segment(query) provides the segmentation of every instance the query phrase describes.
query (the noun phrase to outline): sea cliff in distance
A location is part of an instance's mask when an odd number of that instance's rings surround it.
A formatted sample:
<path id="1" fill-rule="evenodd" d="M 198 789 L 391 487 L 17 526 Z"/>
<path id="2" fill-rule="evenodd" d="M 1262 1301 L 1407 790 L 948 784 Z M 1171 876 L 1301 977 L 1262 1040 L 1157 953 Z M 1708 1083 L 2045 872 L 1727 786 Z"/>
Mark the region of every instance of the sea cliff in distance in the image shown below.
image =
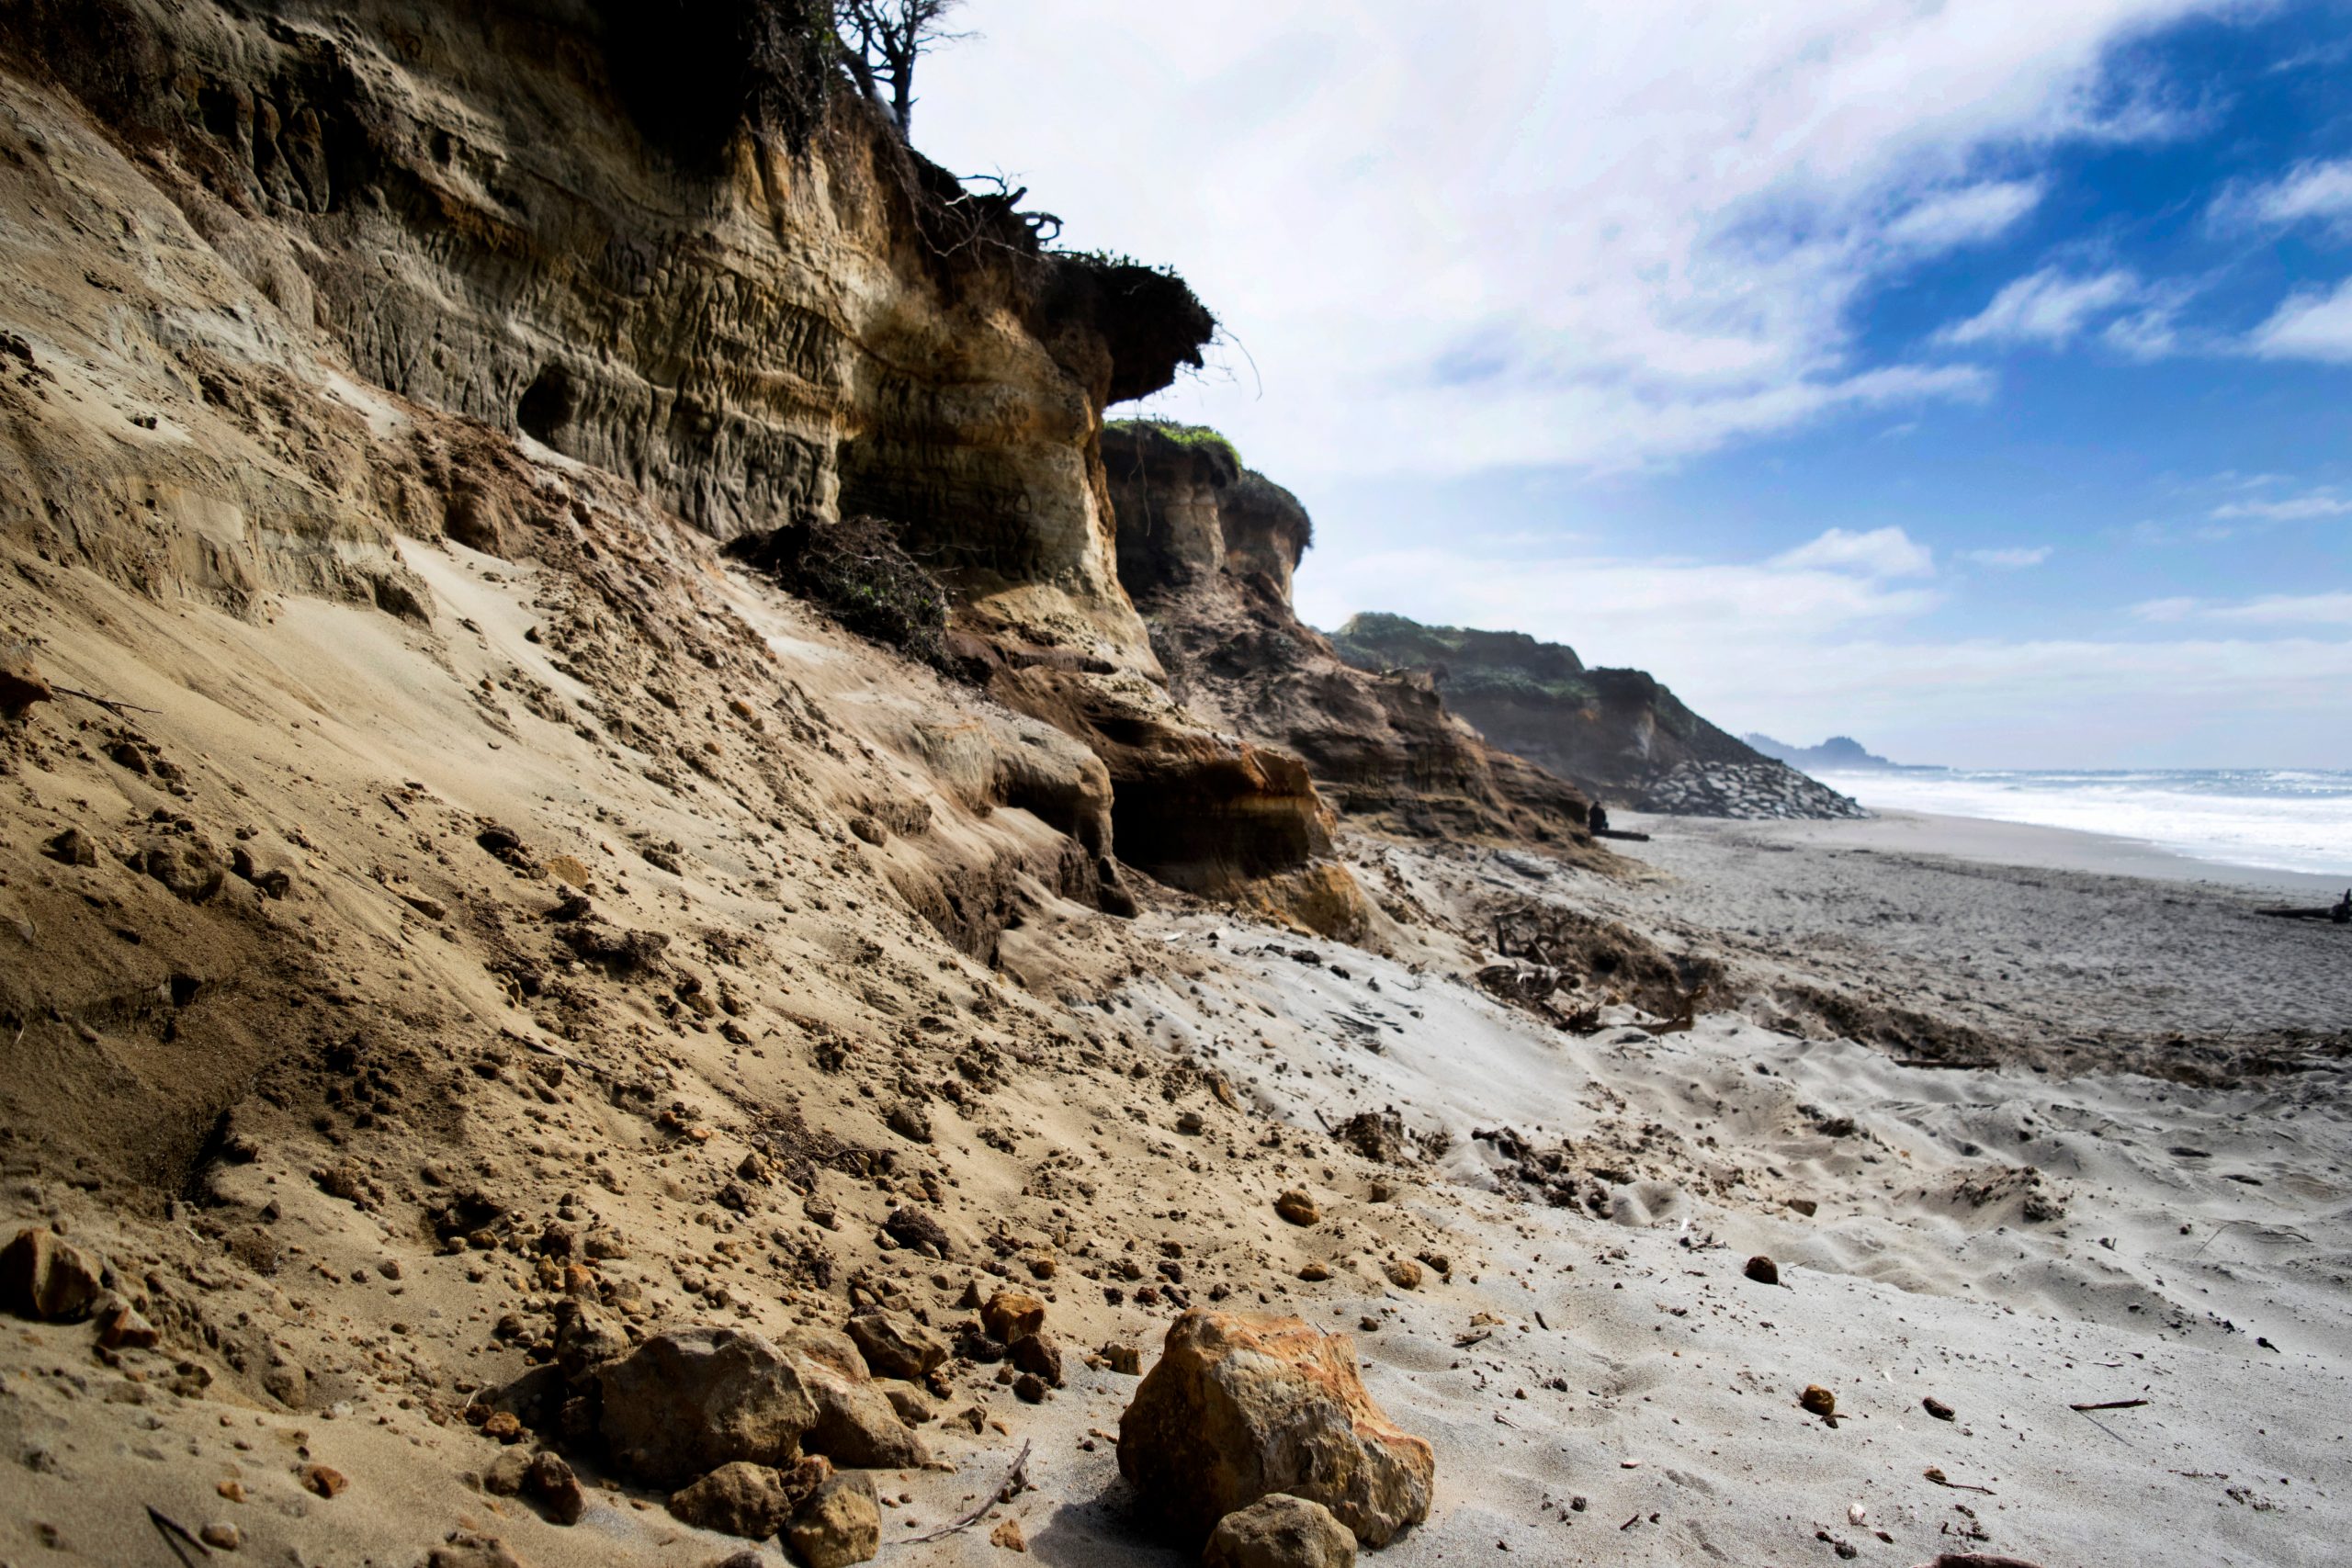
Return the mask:
<path id="1" fill-rule="evenodd" d="M 1841 818 L 1867 815 L 1853 801 L 1777 759 L 1762 754 L 1687 707 L 1668 688 L 1645 671 L 1589 667 L 1566 645 L 1539 641 L 1526 634 L 1420 624 L 1393 613 L 1358 613 L 1329 637 L 1340 658 L 1357 668 L 1424 681 L 1494 745 L 1553 771 L 1601 802 L 1664 814 L 1756 818 Z"/>
<path id="2" fill-rule="evenodd" d="M 1758 732 L 1748 732 L 1741 737 L 1742 741 L 1756 751 L 1807 773 L 1870 771 L 1904 772 L 1942 772 L 1941 765 L 1899 763 L 1871 752 L 1851 737 L 1833 736 L 1815 747 L 1799 747 Z"/>

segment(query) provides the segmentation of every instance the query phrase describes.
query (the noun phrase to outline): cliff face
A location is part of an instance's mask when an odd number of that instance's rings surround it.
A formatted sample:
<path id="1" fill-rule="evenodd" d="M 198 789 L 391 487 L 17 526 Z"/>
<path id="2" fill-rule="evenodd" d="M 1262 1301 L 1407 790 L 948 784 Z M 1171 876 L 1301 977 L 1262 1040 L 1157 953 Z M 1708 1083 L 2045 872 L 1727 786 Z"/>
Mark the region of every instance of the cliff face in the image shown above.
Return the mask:
<path id="1" fill-rule="evenodd" d="M 245 608 L 270 588 L 325 590 L 424 616 L 427 597 L 391 544 L 401 535 L 526 559 L 588 517 L 554 498 L 548 474 L 601 472 L 720 544 L 792 525 L 873 514 L 948 589 L 967 660 L 1005 704 L 1100 748 L 1084 778 L 1026 792 L 1083 850 L 1088 897 L 1122 908 L 1114 829 L 1126 823 L 1142 869 L 1197 892 L 1239 892 L 1247 869 L 1297 874 L 1323 846 L 1313 794 L 1283 761 L 1192 728 L 1167 701 L 1142 623 L 1119 584 L 1097 433 L 1105 403 L 1154 391 L 1198 355 L 1215 322 L 1180 281 L 1145 267 L 1046 254 L 1005 200 L 974 196 L 910 152 L 863 98 L 820 90 L 831 60 L 811 40 L 821 9 L 772 1 L 682 7 L 641 0 L 229 6 L 107 0 L 13 6 L 0 27 L 27 93 L 78 103 L 107 135 L 65 131 L 111 189 L 62 191 L 43 148 L 17 167 L 52 227 L 19 251 L 24 341 L 41 365 L 116 361 L 160 421 L 126 437 L 56 428 L 6 474 L 18 520 L 47 516 L 91 554 Z M 103 286 L 28 259 L 74 251 L 66 207 L 140 209 Z M 1247 853 L 1209 854 L 1176 822 L 1222 813 L 1252 826 Z M 100 499 L 162 489 L 170 502 L 94 513 Z"/>
<path id="2" fill-rule="evenodd" d="M 1160 387 L 1214 324 L 1172 279 L 1039 254 L 1025 227 L 908 152 L 860 98 L 837 94 L 766 137 L 714 141 L 701 119 L 728 106 L 730 37 L 666 41 L 676 60 L 648 59 L 657 38 L 749 6 L 670 8 L 620 0 L 237 7 L 102 0 L 14 7 L 11 40 L 151 155 L 149 170 L 216 257 L 302 328 L 331 333 L 361 381 L 618 475 L 719 541 L 801 515 L 871 512 L 902 525 L 978 605 L 1002 621 L 1081 637 L 1103 659 L 1148 665 L 1139 627 L 1116 592 L 1092 430 L 1104 400 Z"/>
<path id="3" fill-rule="evenodd" d="M 1519 836 L 1565 844 L 1583 839 L 1585 801 L 1572 786 L 1515 756 L 1496 749 L 1450 713 L 1428 680 L 1351 669 L 1320 634 L 1298 622 L 1290 604 L 1292 575 L 1311 539 L 1310 518 L 1290 492 L 1245 467 L 1222 437 L 1186 427 L 1131 422 L 1106 430 L 1102 447 L 1117 523 L 1119 575 L 1148 623 L 1176 695 L 1218 728 L 1295 752 L 1340 811 L 1414 833 Z"/>
<path id="4" fill-rule="evenodd" d="M 1362 670 L 1419 671 L 1442 693 L 1447 703 L 1496 745 L 1571 779 L 1606 803 L 1701 815 L 1837 817 L 1861 815 L 1851 802 L 1733 737 L 1688 708 L 1670 690 L 1643 671 L 1587 668 L 1571 649 L 1518 633 L 1425 626 L 1391 614 L 1356 615 L 1329 639 L 1337 655 Z"/>

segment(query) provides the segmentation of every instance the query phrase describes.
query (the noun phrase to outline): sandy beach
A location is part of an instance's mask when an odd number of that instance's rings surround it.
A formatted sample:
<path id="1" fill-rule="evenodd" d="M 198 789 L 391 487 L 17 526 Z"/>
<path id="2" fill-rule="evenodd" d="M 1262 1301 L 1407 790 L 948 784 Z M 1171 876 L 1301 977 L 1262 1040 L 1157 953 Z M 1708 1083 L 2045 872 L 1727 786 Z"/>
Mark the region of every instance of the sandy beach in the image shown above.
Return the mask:
<path id="1" fill-rule="evenodd" d="M 2190 857 L 2122 837 L 2058 828 L 1922 812 L 1880 809 L 1865 819 L 1848 821 L 1794 821 L 1740 825 L 1767 844 L 1787 843 L 1981 862 L 1985 863 L 2245 889 L 2277 895 L 2280 903 L 2331 902 L 2344 891 L 2345 882 L 2335 877 Z M 1639 830 L 1656 828 L 1675 840 L 1690 836 L 1691 824 L 1627 813 L 1625 824 Z M 1651 852 L 1629 845 L 1628 854 L 1645 861 Z"/>

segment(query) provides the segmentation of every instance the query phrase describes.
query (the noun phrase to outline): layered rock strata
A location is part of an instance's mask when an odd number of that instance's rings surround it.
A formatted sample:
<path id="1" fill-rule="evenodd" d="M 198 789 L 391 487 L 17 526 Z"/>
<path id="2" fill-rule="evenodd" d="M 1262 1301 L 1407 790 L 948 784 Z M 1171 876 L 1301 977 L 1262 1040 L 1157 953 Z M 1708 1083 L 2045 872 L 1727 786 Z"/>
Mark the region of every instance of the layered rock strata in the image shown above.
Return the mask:
<path id="1" fill-rule="evenodd" d="M 1320 634 L 1298 621 L 1291 603 L 1291 578 L 1312 537 L 1309 516 L 1292 493 L 1245 467 L 1222 437 L 1189 427 L 1135 421 L 1106 429 L 1102 446 L 1117 523 L 1119 576 L 1148 623 L 1177 698 L 1215 728 L 1295 753 L 1340 812 L 1396 829 L 1432 836 L 1490 835 L 1572 846 L 1584 840 L 1585 799 L 1573 785 L 1492 745 L 1449 712 L 1432 683 L 1413 674 L 1381 675 L 1350 667 Z"/>
<path id="2" fill-rule="evenodd" d="M 1329 640 L 1336 653 L 1356 668 L 1425 680 L 1490 742 L 1566 778 L 1603 803 L 1670 813 L 1713 816 L 1839 818 L 1863 814 L 1851 801 L 1747 745 L 1690 709 L 1665 685 L 1640 670 L 1588 668 L 1571 649 L 1518 633 L 1425 626 L 1388 613 L 1352 616 Z"/>
<path id="3" fill-rule="evenodd" d="M 466 7 L 426 0 L 253 6 L 104 0 L 14 6 L 0 23 L 0 48 L 93 120 L 17 164 L 27 200 L 51 219 L 17 246 L 26 367 L 105 391 L 130 432 L 40 440 L 2 476 L 12 516 L 73 534 L 75 548 L 239 610 L 280 589 L 364 599 L 414 620 L 430 607 L 389 541 L 399 534 L 527 560 L 559 533 L 595 540 L 591 507 L 551 492 L 547 474 L 597 474 L 720 543 L 806 523 L 877 516 L 951 592 L 954 624 L 1002 702 L 1103 747 L 1101 764 L 1035 766 L 1015 750 L 995 800 L 1035 807 L 1078 846 L 1050 883 L 1090 902 L 1125 908 L 1114 829 L 1128 824 L 1142 868 L 1194 892 L 1236 893 L 1259 871 L 1306 872 L 1319 845 L 1316 805 L 1287 761 L 1199 730 L 1156 694 L 1162 672 L 1118 577 L 1098 431 L 1105 405 L 1149 393 L 1198 358 L 1215 321 L 1176 277 L 1141 265 L 1046 254 L 1008 200 L 973 194 L 919 155 L 854 92 L 827 92 L 820 6 L 745 2 L 678 10 L 642 0 L 561 0 Z M 93 271 L 58 213 L 73 204 L 142 214 Z M 100 182 L 44 204 L 37 196 L 66 151 L 103 170 Z M 1230 822 L 1246 843 L 1228 855 L 1200 842 L 1194 821 Z"/>

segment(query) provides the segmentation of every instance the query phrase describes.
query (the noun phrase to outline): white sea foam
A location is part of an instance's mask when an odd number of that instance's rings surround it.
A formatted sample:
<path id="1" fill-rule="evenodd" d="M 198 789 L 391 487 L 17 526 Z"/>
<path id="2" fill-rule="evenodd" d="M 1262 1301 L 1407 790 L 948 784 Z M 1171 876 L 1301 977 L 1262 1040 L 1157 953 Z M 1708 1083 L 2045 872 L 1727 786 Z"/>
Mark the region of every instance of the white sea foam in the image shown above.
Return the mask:
<path id="1" fill-rule="evenodd" d="M 2109 834 L 2213 863 L 2352 877 L 2352 772 L 2305 770 L 2206 770 L 2111 772 L 1954 771 L 1825 773 L 1822 781 L 1873 808 L 1977 818 Z"/>

